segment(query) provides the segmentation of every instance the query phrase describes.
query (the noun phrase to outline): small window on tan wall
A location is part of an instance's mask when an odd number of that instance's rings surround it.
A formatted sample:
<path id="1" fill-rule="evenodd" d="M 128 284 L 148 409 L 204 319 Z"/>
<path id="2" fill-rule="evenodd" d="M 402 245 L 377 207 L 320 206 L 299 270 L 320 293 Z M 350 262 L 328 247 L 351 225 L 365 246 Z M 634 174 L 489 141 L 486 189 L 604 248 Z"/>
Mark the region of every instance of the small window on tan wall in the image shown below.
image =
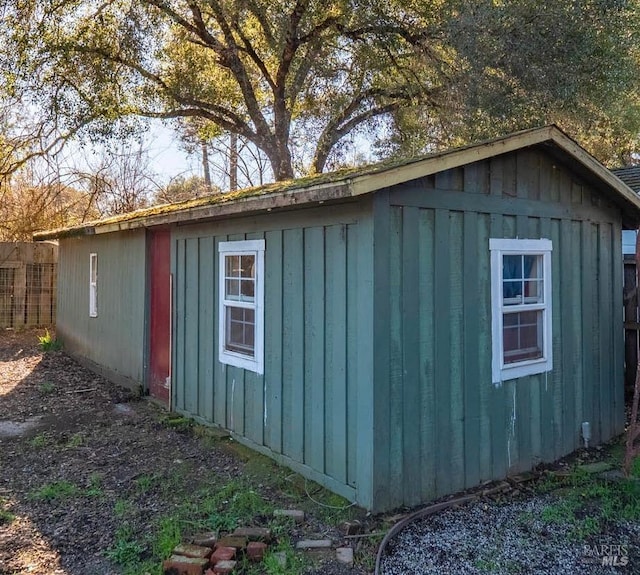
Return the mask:
<path id="1" fill-rule="evenodd" d="M 98 258 L 97 253 L 90 253 L 89 280 L 89 317 L 97 317 L 98 313 L 98 295 L 97 291 L 98 271 Z"/>

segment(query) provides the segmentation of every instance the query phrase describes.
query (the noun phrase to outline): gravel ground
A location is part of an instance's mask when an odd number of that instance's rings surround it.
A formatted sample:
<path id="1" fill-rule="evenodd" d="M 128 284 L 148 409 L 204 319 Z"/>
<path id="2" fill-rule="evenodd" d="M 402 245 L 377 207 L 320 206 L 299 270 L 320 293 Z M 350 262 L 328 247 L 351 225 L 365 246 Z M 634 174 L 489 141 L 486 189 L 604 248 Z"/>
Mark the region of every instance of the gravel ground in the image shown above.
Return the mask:
<path id="1" fill-rule="evenodd" d="M 571 538 L 566 526 L 542 521 L 541 514 L 545 508 L 560 502 L 559 496 L 545 495 L 504 504 L 480 501 L 423 518 L 409 524 L 390 541 L 381 562 L 380 575 L 457 575 L 515 574 L 548 575 L 616 575 L 640 573 L 640 525 L 621 521 L 603 537 L 577 542 Z M 607 555 L 610 550 L 601 546 L 623 546 L 611 555 L 619 555 L 618 566 L 602 566 L 602 559 L 595 556 L 596 546 Z"/>

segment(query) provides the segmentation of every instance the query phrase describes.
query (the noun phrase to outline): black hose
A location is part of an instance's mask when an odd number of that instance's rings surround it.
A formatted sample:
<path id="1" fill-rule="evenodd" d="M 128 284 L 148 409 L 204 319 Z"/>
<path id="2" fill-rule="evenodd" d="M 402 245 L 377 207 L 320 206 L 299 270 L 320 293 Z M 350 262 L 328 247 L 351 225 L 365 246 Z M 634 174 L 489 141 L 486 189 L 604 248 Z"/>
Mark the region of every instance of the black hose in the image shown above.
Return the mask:
<path id="1" fill-rule="evenodd" d="M 420 518 L 434 514 L 456 505 L 461 505 L 477 499 L 478 495 L 470 495 L 453 499 L 426 507 L 415 512 L 406 517 L 394 525 L 386 534 L 379 546 L 376 559 L 374 575 L 380 575 L 379 569 L 382 556 L 385 548 L 389 540 L 410 523 Z"/>

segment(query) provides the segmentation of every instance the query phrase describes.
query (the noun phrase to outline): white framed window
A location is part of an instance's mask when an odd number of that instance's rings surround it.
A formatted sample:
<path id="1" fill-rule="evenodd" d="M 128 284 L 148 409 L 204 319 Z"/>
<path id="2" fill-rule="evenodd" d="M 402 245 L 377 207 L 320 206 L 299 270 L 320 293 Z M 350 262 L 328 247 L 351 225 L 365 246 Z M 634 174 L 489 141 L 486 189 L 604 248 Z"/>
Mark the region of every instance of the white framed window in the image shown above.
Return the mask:
<path id="1" fill-rule="evenodd" d="M 98 275 L 98 258 L 97 253 L 90 253 L 89 270 L 89 317 L 98 317 L 98 293 L 97 289 Z"/>
<path id="2" fill-rule="evenodd" d="M 264 262 L 265 240 L 247 240 L 241 241 L 220 242 L 218 250 L 219 254 L 219 362 L 231 365 L 263 374 L 264 358 L 264 324 L 263 315 L 264 293 Z"/>
<path id="3" fill-rule="evenodd" d="M 547 239 L 534 240 L 528 239 L 490 239 L 491 269 L 492 341 L 492 380 L 496 383 L 524 376 L 552 371 L 552 296 L 551 265 L 552 241 Z"/>

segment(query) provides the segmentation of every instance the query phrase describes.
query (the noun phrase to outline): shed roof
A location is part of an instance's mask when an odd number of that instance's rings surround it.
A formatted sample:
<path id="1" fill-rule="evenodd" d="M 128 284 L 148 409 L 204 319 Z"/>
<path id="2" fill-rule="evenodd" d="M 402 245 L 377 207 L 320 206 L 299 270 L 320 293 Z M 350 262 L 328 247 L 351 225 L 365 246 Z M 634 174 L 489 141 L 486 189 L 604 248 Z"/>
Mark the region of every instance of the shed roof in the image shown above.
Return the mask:
<path id="1" fill-rule="evenodd" d="M 613 169 L 612 171 L 615 175 L 632 189 L 636 194 L 640 194 L 640 166 L 632 166 L 628 167 Z"/>
<path id="2" fill-rule="evenodd" d="M 640 197 L 628 186 L 555 125 L 522 131 L 480 143 L 407 160 L 384 162 L 363 167 L 345 170 L 221 194 L 214 194 L 178 203 L 160 205 L 70 227 L 36 233 L 33 238 L 37 241 L 83 235 L 88 235 L 184 222 L 190 222 L 242 214 L 293 208 L 332 201 L 348 199 L 436 173 L 528 147 L 543 147 L 559 161 L 568 165 L 620 206 L 627 226 L 634 226 L 640 219 Z"/>

